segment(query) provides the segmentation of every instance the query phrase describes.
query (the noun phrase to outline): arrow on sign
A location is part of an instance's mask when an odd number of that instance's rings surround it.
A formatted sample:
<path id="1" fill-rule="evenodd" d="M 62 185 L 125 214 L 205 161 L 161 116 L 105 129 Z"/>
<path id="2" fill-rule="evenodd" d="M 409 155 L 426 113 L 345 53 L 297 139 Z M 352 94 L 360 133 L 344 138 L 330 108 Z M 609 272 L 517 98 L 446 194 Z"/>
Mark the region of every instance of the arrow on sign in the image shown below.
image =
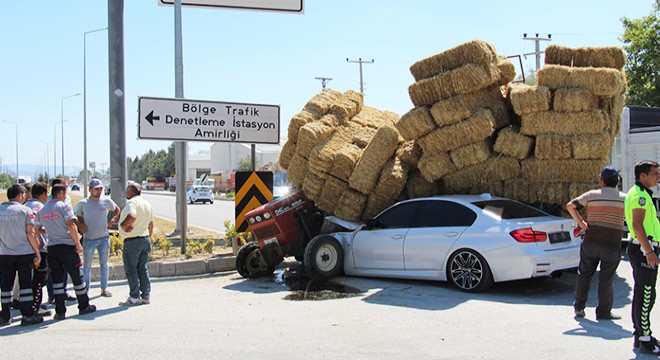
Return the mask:
<path id="1" fill-rule="evenodd" d="M 155 120 L 159 121 L 160 119 L 160 117 L 158 116 L 154 116 L 153 113 L 153 109 L 145 118 L 153 127 L 153 121 Z"/>

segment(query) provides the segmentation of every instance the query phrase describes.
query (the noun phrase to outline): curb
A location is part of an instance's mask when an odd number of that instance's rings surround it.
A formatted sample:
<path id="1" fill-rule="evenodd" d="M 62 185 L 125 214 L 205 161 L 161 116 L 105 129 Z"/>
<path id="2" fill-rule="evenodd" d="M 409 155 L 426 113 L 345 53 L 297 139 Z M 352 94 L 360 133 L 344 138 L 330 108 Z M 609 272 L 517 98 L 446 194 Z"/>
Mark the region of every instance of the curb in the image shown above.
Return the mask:
<path id="1" fill-rule="evenodd" d="M 229 271 L 235 270 L 236 256 L 230 255 L 198 260 L 190 260 L 175 262 L 149 262 L 148 265 L 149 276 L 154 278 L 193 275 Z M 109 264 L 109 280 L 122 280 L 126 278 L 123 264 Z M 91 276 L 91 281 L 100 281 L 100 267 L 96 265 L 92 267 Z"/>

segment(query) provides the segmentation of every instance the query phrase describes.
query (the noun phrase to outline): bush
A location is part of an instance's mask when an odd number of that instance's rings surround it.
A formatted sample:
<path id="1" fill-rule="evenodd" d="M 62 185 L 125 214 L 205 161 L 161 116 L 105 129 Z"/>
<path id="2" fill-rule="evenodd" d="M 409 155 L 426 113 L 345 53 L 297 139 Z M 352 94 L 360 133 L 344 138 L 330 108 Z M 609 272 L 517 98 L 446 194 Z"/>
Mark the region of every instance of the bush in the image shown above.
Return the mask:
<path id="1" fill-rule="evenodd" d="M 225 239 L 228 247 L 232 247 L 232 238 L 236 238 L 240 239 L 242 245 L 250 241 L 252 241 L 252 237 L 250 231 L 237 233 L 235 227 L 229 220 L 225 220 L 224 222 L 225 230 Z"/>
<path id="2" fill-rule="evenodd" d="M 110 234 L 110 253 L 117 255 L 122 251 L 123 246 L 123 242 L 120 238 L 117 232 L 115 232 Z"/>
<path id="3" fill-rule="evenodd" d="M 199 254 L 203 252 L 203 247 L 201 243 L 197 240 L 190 240 L 186 246 L 186 257 L 190 257 L 189 255 Z"/>
<path id="4" fill-rule="evenodd" d="M 226 195 L 227 198 L 234 198 L 235 196 L 235 192 L 231 191 L 232 192 L 227 192 Z"/>
<path id="5" fill-rule="evenodd" d="M 165 256 L 169 255 L 169 251 L 171 246 L 173 245 L 171 241 L 168 239 L 163 237 L 163 238 L 159 240 L 158 245 L 162 250 Z"/>
<path id="6" fill-rule="evenodd" d="M 203 247 L 203 251 L 210 254 L 213 254 L 213 252 L 215 245 L 215 240 L 210 238 L 204 243 Z"/>

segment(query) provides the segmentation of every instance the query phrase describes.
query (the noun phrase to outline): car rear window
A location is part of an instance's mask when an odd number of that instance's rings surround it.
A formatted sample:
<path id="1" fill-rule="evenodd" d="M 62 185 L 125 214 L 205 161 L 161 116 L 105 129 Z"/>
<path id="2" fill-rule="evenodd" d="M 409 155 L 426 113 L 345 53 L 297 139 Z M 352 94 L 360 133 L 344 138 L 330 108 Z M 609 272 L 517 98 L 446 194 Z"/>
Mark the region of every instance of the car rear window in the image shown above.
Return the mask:
<path id="1" fill-rule="evenodd" d="M 512 219 L 536 217 L 548 216 L 548 214 L 544 212 L 513 200 L 499 199 L 495 200 L 491 200 L 475 202 L 472 204 L 502 219 Z"/>
<path id="2" fill-rule="evenodd" d="M 211 190 L 210 189 L 209 187 L 197 187 L 198 190 L 207 191 Z"/>

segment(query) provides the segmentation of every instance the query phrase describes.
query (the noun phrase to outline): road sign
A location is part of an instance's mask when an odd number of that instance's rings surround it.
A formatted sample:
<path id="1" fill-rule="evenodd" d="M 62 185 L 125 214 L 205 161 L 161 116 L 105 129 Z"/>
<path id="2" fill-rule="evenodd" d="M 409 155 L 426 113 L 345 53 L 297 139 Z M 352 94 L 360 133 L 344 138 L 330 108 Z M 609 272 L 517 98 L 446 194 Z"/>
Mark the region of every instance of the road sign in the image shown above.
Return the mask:
<path id="1" fill-rule="evenodd" d="M 303 13 L 303 0 L 182 0 L 181 2 L 182 6 L 209 7 L 213 7 L 246 10 L 266 11 L 289 12 Z M 174 5 L 174 0 L 158 0 L 159 5 Z"/>
<path id="2" fill-rule="evenodd" d="M 249 226 L 245 220 L 245 214 L 250 211 L 273 200 L 273 196 L 272 192 L 273 186 L 273 172 L 261 171 L 257 172 L 236 172 L 235 214 L 235 228 L 237 232 L 246 232 Z"/>
<path id="3" fill-rule="evenodd" d="M 159 139 L 168 140 L 253 143 L 275 144 L 279 143 L 280 109 L 278 105 L 265 105 L 242 103 L 232 103 L 170 98 L 139 97 L 138 138 L 143 139 Z"/>

